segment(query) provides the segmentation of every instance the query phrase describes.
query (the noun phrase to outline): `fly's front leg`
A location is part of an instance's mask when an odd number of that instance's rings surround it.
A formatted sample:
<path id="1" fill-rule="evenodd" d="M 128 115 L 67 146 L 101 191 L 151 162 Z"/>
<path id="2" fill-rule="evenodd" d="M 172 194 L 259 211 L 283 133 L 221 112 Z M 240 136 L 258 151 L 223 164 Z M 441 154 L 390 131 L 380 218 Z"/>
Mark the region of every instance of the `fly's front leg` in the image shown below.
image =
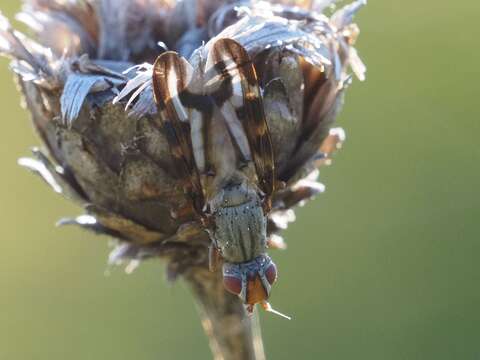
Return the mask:
<path id="1" fill-rule="evenodd" d="M 263 202 L 262 207 L 264 214 L 269 214 L 272 208 L 271 198 L 270 197 L 266 197 Z"/>
<path id="2" fill-rule="evenodd" d="M 211 229 L 215 227 L 215 223 L 212 216 L 204 213 L 201 219 L 203 225 L 211 240 L 208 250 L 209 266 L 209 271 L 214 272 L 217 270 L 222 259 L 222 255 L 217 243 L 217 242 L 213 237 L 213 232 Z"/>
<path id="3" fill-rule="evenodd" d="M 209 247 L 209 269 L 211 272 L 215 272 L 218 268 L 221 261 L 222 257 L 221 253 L 214 241 L 212 241 Z"/>

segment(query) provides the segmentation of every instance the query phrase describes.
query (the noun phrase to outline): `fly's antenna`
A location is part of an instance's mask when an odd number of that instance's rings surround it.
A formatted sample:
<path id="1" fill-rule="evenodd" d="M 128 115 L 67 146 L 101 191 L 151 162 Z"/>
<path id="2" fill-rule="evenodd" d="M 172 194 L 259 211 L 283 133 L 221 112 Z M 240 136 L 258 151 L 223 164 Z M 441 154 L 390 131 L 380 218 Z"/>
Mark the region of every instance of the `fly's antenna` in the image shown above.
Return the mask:
<path id="1" fill-rule="evenodd" d="M 272 308 L 272 307 L 269 303 L 265 301 L 266 302 L 262 302 L 261 304 L 265 311 L 270 312 L 288 320 L 289 320 L 293 319 L 291 317 L 284 314 Z"/>

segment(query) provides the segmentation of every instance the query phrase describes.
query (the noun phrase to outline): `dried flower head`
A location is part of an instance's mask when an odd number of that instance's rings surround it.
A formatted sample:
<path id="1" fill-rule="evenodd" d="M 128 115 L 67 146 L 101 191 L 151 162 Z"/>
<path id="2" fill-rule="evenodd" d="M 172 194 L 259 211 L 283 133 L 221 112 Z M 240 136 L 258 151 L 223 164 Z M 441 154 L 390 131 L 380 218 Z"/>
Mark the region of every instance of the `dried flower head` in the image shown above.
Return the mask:
<path id="1" fill-rule="evenodd" d="M 293 210 L 325 189 L 318 181 L 318 167 L 329 163 L 331 155 L 345 139 L 343 129 L 331 127 L 342 105 L 344 92 L 351 81 L 350 68 L 359 80 L 364 80 L 366 70 L 354 47 L 359 31 L 352 18 L 366 0 L 358 0 L 326 16 L 322 12 L 333 7 L 333 0 L 293 1 L 149 0 L 25 0 L 17 19 L 29 26 L 33 33 L 32 39 L 14 30 L 4 17 L 0 17 L 0 52 L 12 58 L 11 68 L 16 75 L 27 107 L 47 152 L 35 149 L 32 158 L 21 158 L 19 163 L 38 174 L 57 192 L 81 204 L 87 213 L 75 218 L 61 219 L 60 225 L 74 224 L 97 233 L 108 234 L 118 241 L 108 260 L 113 263 L 129 261 L 129 272 L 143 259 L 157 257 L 166 258 L 170 280 L 182 275 L 195 284 L 213 282 L 218 275 L 207 272 L 209 237 L 191 199 L 185 195 L 186 186 L 176 171 L 164 124 L 155 104 L 152 86 L 153 62 L 163 52 L 174 51 L 187 60 L 192 69 L 203 69 L 218 39 L 232 39 L 244 49 L 253 63 L 259 85 L 274 155 L 275 190 L 271 196 L 271 209 L 268 215 L 268 243 L 270 248 L 286 248 L 280 233 L 295 217 Z M 193 285 L 194 291 L 199 292 L 200 285 Z"/>

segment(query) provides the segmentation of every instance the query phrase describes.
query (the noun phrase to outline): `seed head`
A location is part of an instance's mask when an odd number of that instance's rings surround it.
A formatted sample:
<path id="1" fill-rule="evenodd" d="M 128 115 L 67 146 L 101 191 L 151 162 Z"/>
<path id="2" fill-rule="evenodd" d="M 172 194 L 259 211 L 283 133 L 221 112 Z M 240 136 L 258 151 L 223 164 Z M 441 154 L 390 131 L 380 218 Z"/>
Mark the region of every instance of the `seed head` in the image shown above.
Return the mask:
<path id="1" fill-rule="evenodd" d="M 321 12 L 332 7 L 332 1 L 282 1 L 262 2 L 143 0 L 26 0 L 17 18 L 31 28 L 32 38 L 13 30 L 5 17 L 0 17 L 0 51 L 12 59 L 11 67 L 16 76 L 27 107 L 46 151 L 35 149 L 32 158 L 22 158 L 19 163 L 42 177 L 53 189 L 84 207 L 85 215 L 60 220 L 59 225 L 74 224 L 97 233 L 106 234 L 117 240 L 109 259 L 113 263 L 160 257 L 168 260 L 168 274 L 172 279 L 190 267 L 207 266 L 207 248 L 211 241 L 178 179 L 164 130 L 152 94 L 152 65 L 156 57 L 167 50 L 175 51 L 188 60 L 194 69 L 204 67 L 213 43 L 220 38 L 231 38 L 243 46 L 253 61 L 263 98 L 263 104 L 274 152 L 276 175 L 272 206 L 268 221 L 269 247 L 285 248 L 285 244 L 279 234 L 295 218 L 293 210 L 325 189 L 317 180 L 319 166 L 329 163 L 332 153 L 339 148 L 345 137 L 342 129 L 332 127 L 342 105 L 344 92 L 352 80 L 350 69 L 362 81 L 365 76 L 365 68 L 353 46 L 359 34 L 358 27 L 352 23 L 354 14 L 366 1 L 358 0 L 327 17 Z"/>

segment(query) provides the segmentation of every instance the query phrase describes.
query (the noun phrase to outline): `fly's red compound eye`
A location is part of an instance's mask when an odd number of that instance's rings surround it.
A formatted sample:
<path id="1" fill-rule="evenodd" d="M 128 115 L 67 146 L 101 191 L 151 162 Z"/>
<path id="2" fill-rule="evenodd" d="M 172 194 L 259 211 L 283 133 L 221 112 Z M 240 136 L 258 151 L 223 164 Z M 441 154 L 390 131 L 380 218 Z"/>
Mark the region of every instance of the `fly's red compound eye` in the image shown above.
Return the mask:
<path id="1" fill-rule="evenodd" d="M 276 266 L 272 261 L 271 263 L 265 271 L 265 275 L 270 285 L 273 285 L 277 278 L 277 271 Z"/>
<path id="2" fill-rule="evenodd" d="M 223 281 L 225 289 L 235 295 L 240 295 L 242 288 L 242 280 L 239 278 L 231 276 L 224 276 Z"/>

